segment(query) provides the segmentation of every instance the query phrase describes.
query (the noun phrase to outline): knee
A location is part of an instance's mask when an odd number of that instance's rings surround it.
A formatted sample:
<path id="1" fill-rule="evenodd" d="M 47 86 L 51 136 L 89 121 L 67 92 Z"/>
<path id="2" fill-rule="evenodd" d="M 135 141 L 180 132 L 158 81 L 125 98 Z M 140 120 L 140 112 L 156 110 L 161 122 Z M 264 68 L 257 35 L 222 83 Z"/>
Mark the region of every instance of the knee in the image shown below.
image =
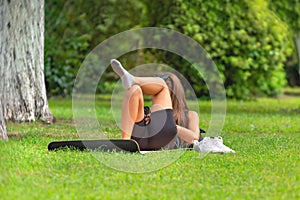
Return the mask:
<path id="1" fill-rule="evenodd" d="M 144 95 L 143 94 L 141 87 L 137 85 L 134 85 L 128 89 L 126 93 L 126 97 L 129 99 L 134 98 L 139 98 Z"/>

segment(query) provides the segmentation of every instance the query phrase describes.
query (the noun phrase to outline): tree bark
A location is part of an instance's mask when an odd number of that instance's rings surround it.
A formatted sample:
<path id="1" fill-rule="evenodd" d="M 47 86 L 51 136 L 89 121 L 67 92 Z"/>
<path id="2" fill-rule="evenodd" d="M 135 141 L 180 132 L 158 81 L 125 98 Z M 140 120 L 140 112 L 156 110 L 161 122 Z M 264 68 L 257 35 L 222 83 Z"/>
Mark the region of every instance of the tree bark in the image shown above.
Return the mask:
<path id="1" fill-rule="evenodd" d="M 0 102 L 0 139 L 6 140 L 8 139 L 6 129 L 5 122 L 3 118 L 2 106 L 1 99 Z"/>
<path id="2" fill-rule="evenodd" d="M 0 0 L 0 90 L 1 94 L 0 99 L 2 103 L 3 117 L 5 121 L 11 120 L 18 122 L 24 122 L 33 121 L 38 118 L 49 123 L 53 123 L 53 116 L 48 107 L 48 103 L 46 93 L 44 75 L 44 0 Z"/>

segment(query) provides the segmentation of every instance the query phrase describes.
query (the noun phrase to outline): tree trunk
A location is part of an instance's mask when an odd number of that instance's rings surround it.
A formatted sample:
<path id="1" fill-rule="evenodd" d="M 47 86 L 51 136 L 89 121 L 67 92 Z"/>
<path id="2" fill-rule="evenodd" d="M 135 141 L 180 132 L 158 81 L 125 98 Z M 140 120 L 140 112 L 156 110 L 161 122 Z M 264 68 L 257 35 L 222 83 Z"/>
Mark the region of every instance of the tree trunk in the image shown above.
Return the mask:
<path id="1" fill-rule="evenodd" d="M 7 135 L 6 130 L 5 122 L 3 118 L 2 106 L 1 99 L 0 101 L 0 139 L 6 140 L 8 139 Z"/>
<path id="2" fill-rule="evenodd" d="M 3 115 L 5 121 L 10 120 L 20 122 L 34 121 L 36 118 L 41 119 L 49 123 L 53 122 L 53 117 L 48 107 L 48 103 L 46 95 L 44 76 L 44 0 L 0 0 L 0 90 L 1 94 L 0 98 L 2 103 Z"/>

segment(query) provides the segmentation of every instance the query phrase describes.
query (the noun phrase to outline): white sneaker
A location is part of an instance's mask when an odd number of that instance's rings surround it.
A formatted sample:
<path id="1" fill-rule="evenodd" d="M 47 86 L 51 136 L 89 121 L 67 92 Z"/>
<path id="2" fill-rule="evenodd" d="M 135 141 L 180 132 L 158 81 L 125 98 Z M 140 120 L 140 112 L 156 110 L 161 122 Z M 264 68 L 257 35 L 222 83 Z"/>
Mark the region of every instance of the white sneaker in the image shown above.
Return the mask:
<path id="1" fill-rule="evenodd" d="M 217 136 L 215 137 L 211 137 L 212 142 L 219 148 L 223 150 L 223 153 L 235 153 L 235 151 L 223 144 L 223 140 L 221 136 Z"/>
<path id="2" fill-rule="evenodd" d="M 202 141 L 198 142 L 197 140 L 194 141 L 194 145 L 193 146 L 194 150 L 199 152 L 206 153 L 223 153 L 224 150 L 220 148 L 217 146 L 216 145 L 214 141 L 209 137 L 204 137 Z"/>

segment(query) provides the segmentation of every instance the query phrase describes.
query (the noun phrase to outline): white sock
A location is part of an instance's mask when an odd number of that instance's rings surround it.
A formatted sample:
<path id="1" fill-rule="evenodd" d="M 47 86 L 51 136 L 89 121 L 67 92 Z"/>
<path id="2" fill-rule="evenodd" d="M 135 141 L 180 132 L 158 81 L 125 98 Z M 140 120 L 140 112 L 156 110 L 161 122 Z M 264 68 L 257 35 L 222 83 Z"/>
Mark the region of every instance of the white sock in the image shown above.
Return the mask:
<path id="1" fill-rule="evenodd" d="M 135 76 L 131 75 L 126 69 L 125 70 L 119 61 L 115 59 L 112 59 L 111 61 L 111 65 L 113 69 L 121 78 L 123 87 L 126 89 L 130 88 L 135 82 L 134 77 Z"/>
<path id="2" fill-rule="evenodd" d="M 196 145 L 200 144 L 199 143 L 199 141 L 197 140 L 193 140 L 193 144 Z"/>

